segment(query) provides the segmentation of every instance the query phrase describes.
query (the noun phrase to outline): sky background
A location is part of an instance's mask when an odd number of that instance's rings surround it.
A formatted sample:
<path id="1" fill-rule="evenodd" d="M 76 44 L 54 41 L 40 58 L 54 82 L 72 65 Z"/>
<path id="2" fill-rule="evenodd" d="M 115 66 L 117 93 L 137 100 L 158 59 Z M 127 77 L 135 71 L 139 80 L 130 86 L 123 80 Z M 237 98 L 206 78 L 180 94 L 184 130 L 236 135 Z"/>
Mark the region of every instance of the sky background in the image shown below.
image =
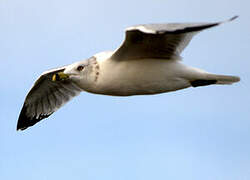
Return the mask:
<path id="1" fill-rule="evenodd" d="M 5 180 L 21 179 L 30 180 L 66 180 L 70 179 L 79 180 L 145 180 L 160 179 L 183 180 L 250 180 L 250 58 L 250 10 L 250 1 L 246 0 L 146 0 L 107 1 L 93 0 L 89 1 L 81 0 L 0 0 L 0 70 L 1 74 L 0 87 L 1 91 L 0 112 L 0 179 Z M 113 97 L 91 94 L 83 92 L 79 97 L 75 98 L 47 119 L 24 131 L 16 131 L 17 120 L 26 95 L 35 81 L 43 71 L 87 58 L 100 51 L 116 49 L 123 42 L 125 28 L 130 25 L 146 23 L 179 22 L 211 22 L 225 20 L 235 15 L 240 16 L 237 20 L 203 32 L 196 36 L 182 54 L 184 58 L 183 63 L 216 73 L 241 76 L 241 82 L 230 86 L 212 86 L 197 88 L 191 88 L 175 92 L 151 96 Z"/>

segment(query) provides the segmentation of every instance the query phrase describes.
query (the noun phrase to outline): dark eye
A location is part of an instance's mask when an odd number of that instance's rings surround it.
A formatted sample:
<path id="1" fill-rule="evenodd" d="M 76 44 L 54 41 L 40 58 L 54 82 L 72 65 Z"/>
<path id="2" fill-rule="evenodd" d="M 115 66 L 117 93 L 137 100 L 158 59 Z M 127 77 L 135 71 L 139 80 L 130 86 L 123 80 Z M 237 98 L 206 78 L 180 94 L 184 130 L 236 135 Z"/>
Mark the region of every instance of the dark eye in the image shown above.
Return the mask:
<path id="1" fill-rule="evenodd" d="M 78 66 L 77 69 L 78 71 L 82 71 L 84 68 L 84 66 Z"/>

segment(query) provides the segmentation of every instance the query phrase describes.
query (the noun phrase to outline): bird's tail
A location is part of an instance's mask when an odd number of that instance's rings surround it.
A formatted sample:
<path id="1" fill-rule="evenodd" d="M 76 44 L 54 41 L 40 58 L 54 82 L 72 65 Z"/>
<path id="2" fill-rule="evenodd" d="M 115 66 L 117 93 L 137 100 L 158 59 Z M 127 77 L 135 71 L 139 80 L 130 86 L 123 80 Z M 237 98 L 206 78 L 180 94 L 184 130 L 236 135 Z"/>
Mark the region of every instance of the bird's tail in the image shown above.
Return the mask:
<path id="1" fill-rule="evenodd" d="M 219 75 L 213 74 L 206 74 L 206 76 L 201 79 L 197 79 L 191 82 L 191 84 L 193 87 L 204 86 L 214 84 L 220 84 L 222 85 L 227 84 L 227 85 L 235 83 L 241 80 L 240 79 L 240 78 L 236 76 Z"/>
<path id="2" fill-rule="evenodd" d="M 210 78 L 214 78 L 216 80 L 216 84 L 232 84 L 240 81 L 240 78 L 236 76 L 219 75 L 214 75 L 212 74 Z"/>

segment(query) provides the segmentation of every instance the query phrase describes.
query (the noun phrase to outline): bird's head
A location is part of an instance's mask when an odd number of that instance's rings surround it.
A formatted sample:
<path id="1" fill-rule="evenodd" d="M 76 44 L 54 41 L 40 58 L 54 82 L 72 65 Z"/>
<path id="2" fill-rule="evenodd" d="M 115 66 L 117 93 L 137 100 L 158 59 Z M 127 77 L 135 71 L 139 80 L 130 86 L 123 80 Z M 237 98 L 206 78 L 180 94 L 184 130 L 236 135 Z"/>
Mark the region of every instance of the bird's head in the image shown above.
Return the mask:
<path id="1" fill-rule="evenodd" d="M 66 67 L 63 72 L 59 72 L 54 74 L 52 77 L 52 81 L 56 82 L 61 81 L 65 81 L 69 80 L 74 82 L 83 89 L 88 89 L 88 86 L 93 85 L 93 82 L 95 78 L 95 70 L 94 66 L 96 63 L 96 61 L 91 58 L 90 59 L 82 61 L 77 62 L 67 66 Z"/>

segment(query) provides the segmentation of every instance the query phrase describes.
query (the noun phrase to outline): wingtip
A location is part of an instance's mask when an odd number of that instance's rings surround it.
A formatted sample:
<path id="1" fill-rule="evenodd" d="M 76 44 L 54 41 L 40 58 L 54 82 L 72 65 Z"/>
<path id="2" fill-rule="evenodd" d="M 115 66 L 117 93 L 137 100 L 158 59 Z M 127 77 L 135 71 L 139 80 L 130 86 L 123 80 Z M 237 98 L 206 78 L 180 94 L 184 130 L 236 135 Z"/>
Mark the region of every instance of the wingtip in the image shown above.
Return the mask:
<path id="1" fill-rule="evenodd" d="M 50 116 L 53 112 L 49 114 L 45 115 L 41 114 L 37 117 L 36 116 L 32 117 L 28 116 L 27 113 L 27 106 L 28 105 L 24 104 L 21 111 L 18 119 L 17 126 L 16 130 L 18 131 L 22 131 L 34 125 L 43 119 L 44 119 Z"/>
<path id="2" fill-rule="evenodd" d="M 231 18 L 230 19 L 219 22 L 216 24 L 218 25 L 222 24 L 233 21 L 239 17 L 240 16 L 236 15 Z"/>
<path id="3" fill-rule="evenodd" d="M 39 119 L 34 118 L 36 117 L 31 118 L 28 116 L 27 115 L 27 106 L 24 102 L 24 104 L 22 108 L 17 122 L 17 126 L 16 130 L 18 131 L 22 131 L 32 126 L 41 120 Z"/>
<path id="4" fill-rule="evenodd" d="M 227 21 L 232 21 L 238 18 L 240 16 L 236 15 L 234 16 Z"/>
<path id="5" fill-rule="evenodd" d="M 16 130 L 19 131 L 23 130 L 27 128 L 27 122 L 29 122 L 29 120 L 26 115 L 26 113 L 27 109 L 25 103 L 22 108 L 18 119 L 17 126 Z"/>
<path id="6" fill-rule="evenodd" d="M 17 125 L 16 131 L 22 131 L 28 128 L 29 127 L 21 127 Z"/>

